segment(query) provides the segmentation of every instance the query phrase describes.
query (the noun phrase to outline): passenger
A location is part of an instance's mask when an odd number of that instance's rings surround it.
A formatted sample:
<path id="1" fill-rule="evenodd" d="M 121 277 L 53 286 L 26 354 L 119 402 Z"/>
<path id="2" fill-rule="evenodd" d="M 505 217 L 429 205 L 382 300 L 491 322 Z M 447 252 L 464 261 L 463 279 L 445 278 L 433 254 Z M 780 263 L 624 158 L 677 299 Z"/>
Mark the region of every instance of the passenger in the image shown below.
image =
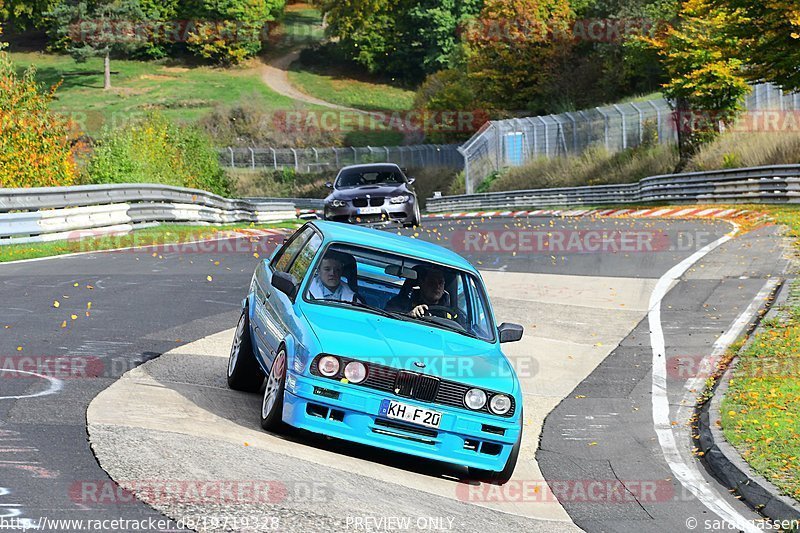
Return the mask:
<path id="1" fill-rule="evenodd" d="M 445 289 L 445 277 L 442 270 L 434 268 L 430 268 L 422 271 L 422 277 L 420 281 L 420 287 L 412 291 L 410 297 L 402 295 L 396 296 L 389 301 L 386 306 L 386 311 L 405 313 L 416 318 L 422 318 L 428 311 L 428 306 L 436 305 L 450 307 L 450 295 Z"/>
<path id="2" fill-rule="evenodd" d="M 357 301 L 356 295 L 348 285 L 342 282 L 341 278 L 345 261 L 340 252 L 331 251 L 327 253 L 322 259 L 309 289 L 309 293 L 314 299 L 353 302 Z"/>

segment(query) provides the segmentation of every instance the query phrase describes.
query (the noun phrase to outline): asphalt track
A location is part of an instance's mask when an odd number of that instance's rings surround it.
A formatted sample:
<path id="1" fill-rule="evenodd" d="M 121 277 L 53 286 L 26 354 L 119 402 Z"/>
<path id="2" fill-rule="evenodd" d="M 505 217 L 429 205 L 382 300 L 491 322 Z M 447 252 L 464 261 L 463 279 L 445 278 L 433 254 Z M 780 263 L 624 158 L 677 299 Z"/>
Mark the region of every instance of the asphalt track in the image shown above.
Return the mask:
<path id="1" fill-rule="evenodd" d="M 173 349 L 232 327 L 256 260 L 247 245 L 237 252 L 205 250 L 201 253 L 137 251 L 102 253 L 0 266 L 0 353 L 5 358 L 0 385 L 0 516 L 64 518 L 119 519 L 164 518 L 160 513 L 141 503 L 112 498 L 91 505 L 75 491 L 109 479 L 92 454 L 86 435 L 86 410 L 91 400 L 128 370 Z M 547 482 L 568 482 L 557 498 L 573 522 L 588 531 L 626 530 L 682 531 L 691 516 L 700 521 L 697 530 L 706 530 L 703 520 L 717 517 L 678 481 L 668 465 L 654 427 L 650 384 L 653 359 L 647 320 L 637 325 L 611 353 L 558 405 L 545 422 L 536 458 Z M 497 249 L 478 251 L 455 246 L 485 272 L 490 286 L 500 273 L 583 277 L 595 284 L 604 278 L 638 279 L 650 287 L 672 267 L 731 230 L 728 224 L 717 221 L 645 221 L 580 219 L 513 221 L 500 220 L 429 222 L 417 237 L 453 246 L 453 233 L 478 228 L 504 234 L 534 229 L 565 234 L 597 228 L 661 232 L 668 237 L 656 249 L 587 251 L 538 249 L 504 253 Z M 711 352 L 713 343 L 756 298 L 768 278 L 781 276 L 787 264 L 775 229 L 767 226 L 720 246 L 691 268 L 665 297 L 662 317 L 668 360 L 681 367 L 679 356 L 695 358 Z M 394 501 L 406 512 L 434 515 L 445 508 L 461 518 L 458 529 L 515 530 L 560 530 L 566 527 L 458 502 L 438 501 L 425 491 L 394 484 L 391 479 L 347 480 L 334 468 L 322 480 L 355 502 L 361 498 L 389 515 Z M 578 309 L 568 307 L 574 295 L 567 284 L 549 305 L 524 311 L 528 333 L 540 327 L 558 341 L 559 331 L 580 330 Z M 342 515 L 344 507 L 301 504 L 294 507 L 277 505 L 273 511 L 289 529 L 308 529 Z M 656 482 L 656 497 L 628 490 L 633 499 L 589 498 L 568 489 L 615 478 L 631 488 L 635 482 Z M 158 455 L 180 446 L 162 433 L 118 435 L 123 444 Z M 65 356 L 70 362 L 58 382 L 28 374 L 22 356 L 34 356 L 40 365 Z M 224 461 L 228 444 L 209 439 L 199 444 L 215 453 L 215 468 L 199 466 L 195 476 L 235 466 Z M 666 383 L 674 422 L 685 393 L 686 376 L 680 373 Z M 747 520 L 757 518 L 703 473 L 707 485 Z M 390 460 L 392 468 L 416 470 L 436 479 L 442 475 L 433 464 L 408 465 Z M 678 440 L 687 461 L 693 461 L 688 438 Z M 296 460 L 293 467 L 302 472 L 308 465 Z M 347 456 L 348 450 L 333 447 L 333 452 Z M 582 333 L 602 337 L 602 330 Z M 264 256 L 270 245 L 264 244 L 259 251 Z"/>

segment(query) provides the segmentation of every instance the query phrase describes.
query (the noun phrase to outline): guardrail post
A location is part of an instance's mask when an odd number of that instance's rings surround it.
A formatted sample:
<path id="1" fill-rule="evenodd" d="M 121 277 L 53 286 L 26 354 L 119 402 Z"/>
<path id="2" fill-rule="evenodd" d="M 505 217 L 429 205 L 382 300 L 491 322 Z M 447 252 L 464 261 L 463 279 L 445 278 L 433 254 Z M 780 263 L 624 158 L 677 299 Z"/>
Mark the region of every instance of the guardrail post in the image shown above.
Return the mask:
<path id="1" fill-rule="evenodd" d="M 334 151 L 335 157 L 335 161 L 337 169 L 341 168 L 340 167 L 340 162 L 339 158 L 338 149 L 334 147 L 331 149 Z"/>
<path id="2" fill-rule="evenodd" d="M 570 112 L 564 113 L 571 122 L 572 126 L 572 137 L 573 153 L 577 153 L 578 150 L 577 145 L 577 122 Z"/>
<path id="3" fill-rule="evenodd" d="M 235 164 L 234 155 L 233 149 L 230 147 L 228 147 L 228 149 L 230 153 L 231 167 L 234 168 L 235 168 Z"/>
<path id="4" fill-rule="evenodd" d="M 357 164 L 358 162 L 358 155 L 357 151 L 355 147 L 351 147 L 353 151 L 354 155 L 354 164 Z"/>
<path id="5" fill-rule="evenodd" d="M 389 149 L 387 146 L 383 146 L 386 156 L 386 162 L 389 162 L 390 160 L 390 154 Z"/>
<path id="6" fill-rule="evenodd" d="M 315 165 L 317 168 L 318 170 L 319 166 L 319 157 L 318 152 L 316 148 L 312 148 L 312 150 L 315 156 Z"/>
<path id="7" fill-rule="evenodd" d="M 584 123 L 587 127 L 586 128 L 586 144 L 583 148 L 588 148 L 592 141 L 591 134 L 592 136 L 592 129 L 589 125 L 590 121 L 585 111 L 581 110 L 577 112 L 581 117 L 584 121 Z"/>
<path id="8" fill-rule="evenodd" d="M 255 155 L 254 151 L 252 147 L 250 147 L 248 148 L 251 154 L 251 167 L 254 171 L 255 167 Z"/>
<path id="9" fill-rule="evenodd" d="M 294 167 L 295 171 L 298 171 L 299 169 L 299 165 L 298 156 L 296 150 L 293 148 L 289 149 L 292 151 L 294 158 Z"/>
<path id="10" fill-rule="evenodd" d="M 274 170 L 278 170 L 277 159 L 277 154 L 275 149 L 274 148 L 270 148 L 271 151 L 273 156 L 273 164 Z"/>

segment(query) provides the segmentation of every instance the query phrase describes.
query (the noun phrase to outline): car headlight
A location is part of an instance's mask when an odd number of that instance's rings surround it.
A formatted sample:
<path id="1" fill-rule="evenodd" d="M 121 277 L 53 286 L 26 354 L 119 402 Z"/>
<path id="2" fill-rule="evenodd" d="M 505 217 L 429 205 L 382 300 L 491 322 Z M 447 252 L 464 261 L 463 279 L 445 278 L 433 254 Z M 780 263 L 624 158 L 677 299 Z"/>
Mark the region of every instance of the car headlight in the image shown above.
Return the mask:
<path id="1" fill-rule="evenodd" d="M 401 195 L 390 198 L 390 203 L 395 204 L 399 204 L 406 203 L 409 199 L 410 197 L 406 195 Z"/>
<path id="2" fill-rule="evenodd" d="M 318 365 L 319 370 L 322 375 L 328 377 L 332 377 L 336 375 L 339 371 L 340 367 L 340 363 L 337 357 L 331 356 L 324 356 L 319 360 Z"/>
<path id="3" fill-rule="evenodd" d="M 512 405 L 511 399 L 507 396 L 502 394 L 497 394 L 492 397 L 489 406 L 491 411 L 495 414 L 499 415 L 503 415 L 507 413 L 510 409 Z"/>
<path id="4" fill-rule="evenodd" d="M 363 363 L 356 361 L 351 361 L 345 366 L 344 375 L 347 380 L 352 383 L 356 384 L 360 383 L 365 380 L 367 375 L 367 371 L 366 367 Z"/>
<path id="5" fill-rule="evenodd" d="M 485 406 L 487 398 L 486 393 L 480 389 L 474 388 L 467 391 L 464 398 L 464 402 L 467 407 L 473 410 L 480 410 Z"/>
<path id="6" fill-rule="evenodd" d="M 345 201 L 335 199 L 331 201 L 329 205 L 334 208 L 338 208 L 343 207 L 347 205 Z"/>

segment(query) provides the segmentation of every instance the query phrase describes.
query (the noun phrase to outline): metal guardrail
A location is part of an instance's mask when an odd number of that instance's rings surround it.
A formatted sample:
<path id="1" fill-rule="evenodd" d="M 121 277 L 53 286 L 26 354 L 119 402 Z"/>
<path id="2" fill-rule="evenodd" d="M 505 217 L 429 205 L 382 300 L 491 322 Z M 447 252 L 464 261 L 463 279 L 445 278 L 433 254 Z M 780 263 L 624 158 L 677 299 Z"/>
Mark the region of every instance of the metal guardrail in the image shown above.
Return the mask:
<path id="1" fill-rule="evenodd" d="M 150 225 L 161 222 L 181 222 L 217 224 L 243 222 L 269 222 L 296 218 L 296 205 L 288 199 L 228 199 L 205 191 L 153 184 L 113 184 L 84 186 L 17 189 L 0 189 L 0 245 L 6 244 L 48 241 L 74 237 L 78 238 L 87 230 L 114 232 L 129 230 L 135 226 Z"/>
<path id="2" fill-rule="evenodd" d="M 427 211 L 434 212 L 457 211 L 476 209 L 510 209 L 527 207 L 575 206 L 636 203 L 643 204 L 662 202 L 675 204 L 692 203 L 800 203 L 800 165 L 773 166 L 653 176 L 632 184 L 588 186 L 564 188 L 523 190 L 429 198 L 427 202 Z"/>

